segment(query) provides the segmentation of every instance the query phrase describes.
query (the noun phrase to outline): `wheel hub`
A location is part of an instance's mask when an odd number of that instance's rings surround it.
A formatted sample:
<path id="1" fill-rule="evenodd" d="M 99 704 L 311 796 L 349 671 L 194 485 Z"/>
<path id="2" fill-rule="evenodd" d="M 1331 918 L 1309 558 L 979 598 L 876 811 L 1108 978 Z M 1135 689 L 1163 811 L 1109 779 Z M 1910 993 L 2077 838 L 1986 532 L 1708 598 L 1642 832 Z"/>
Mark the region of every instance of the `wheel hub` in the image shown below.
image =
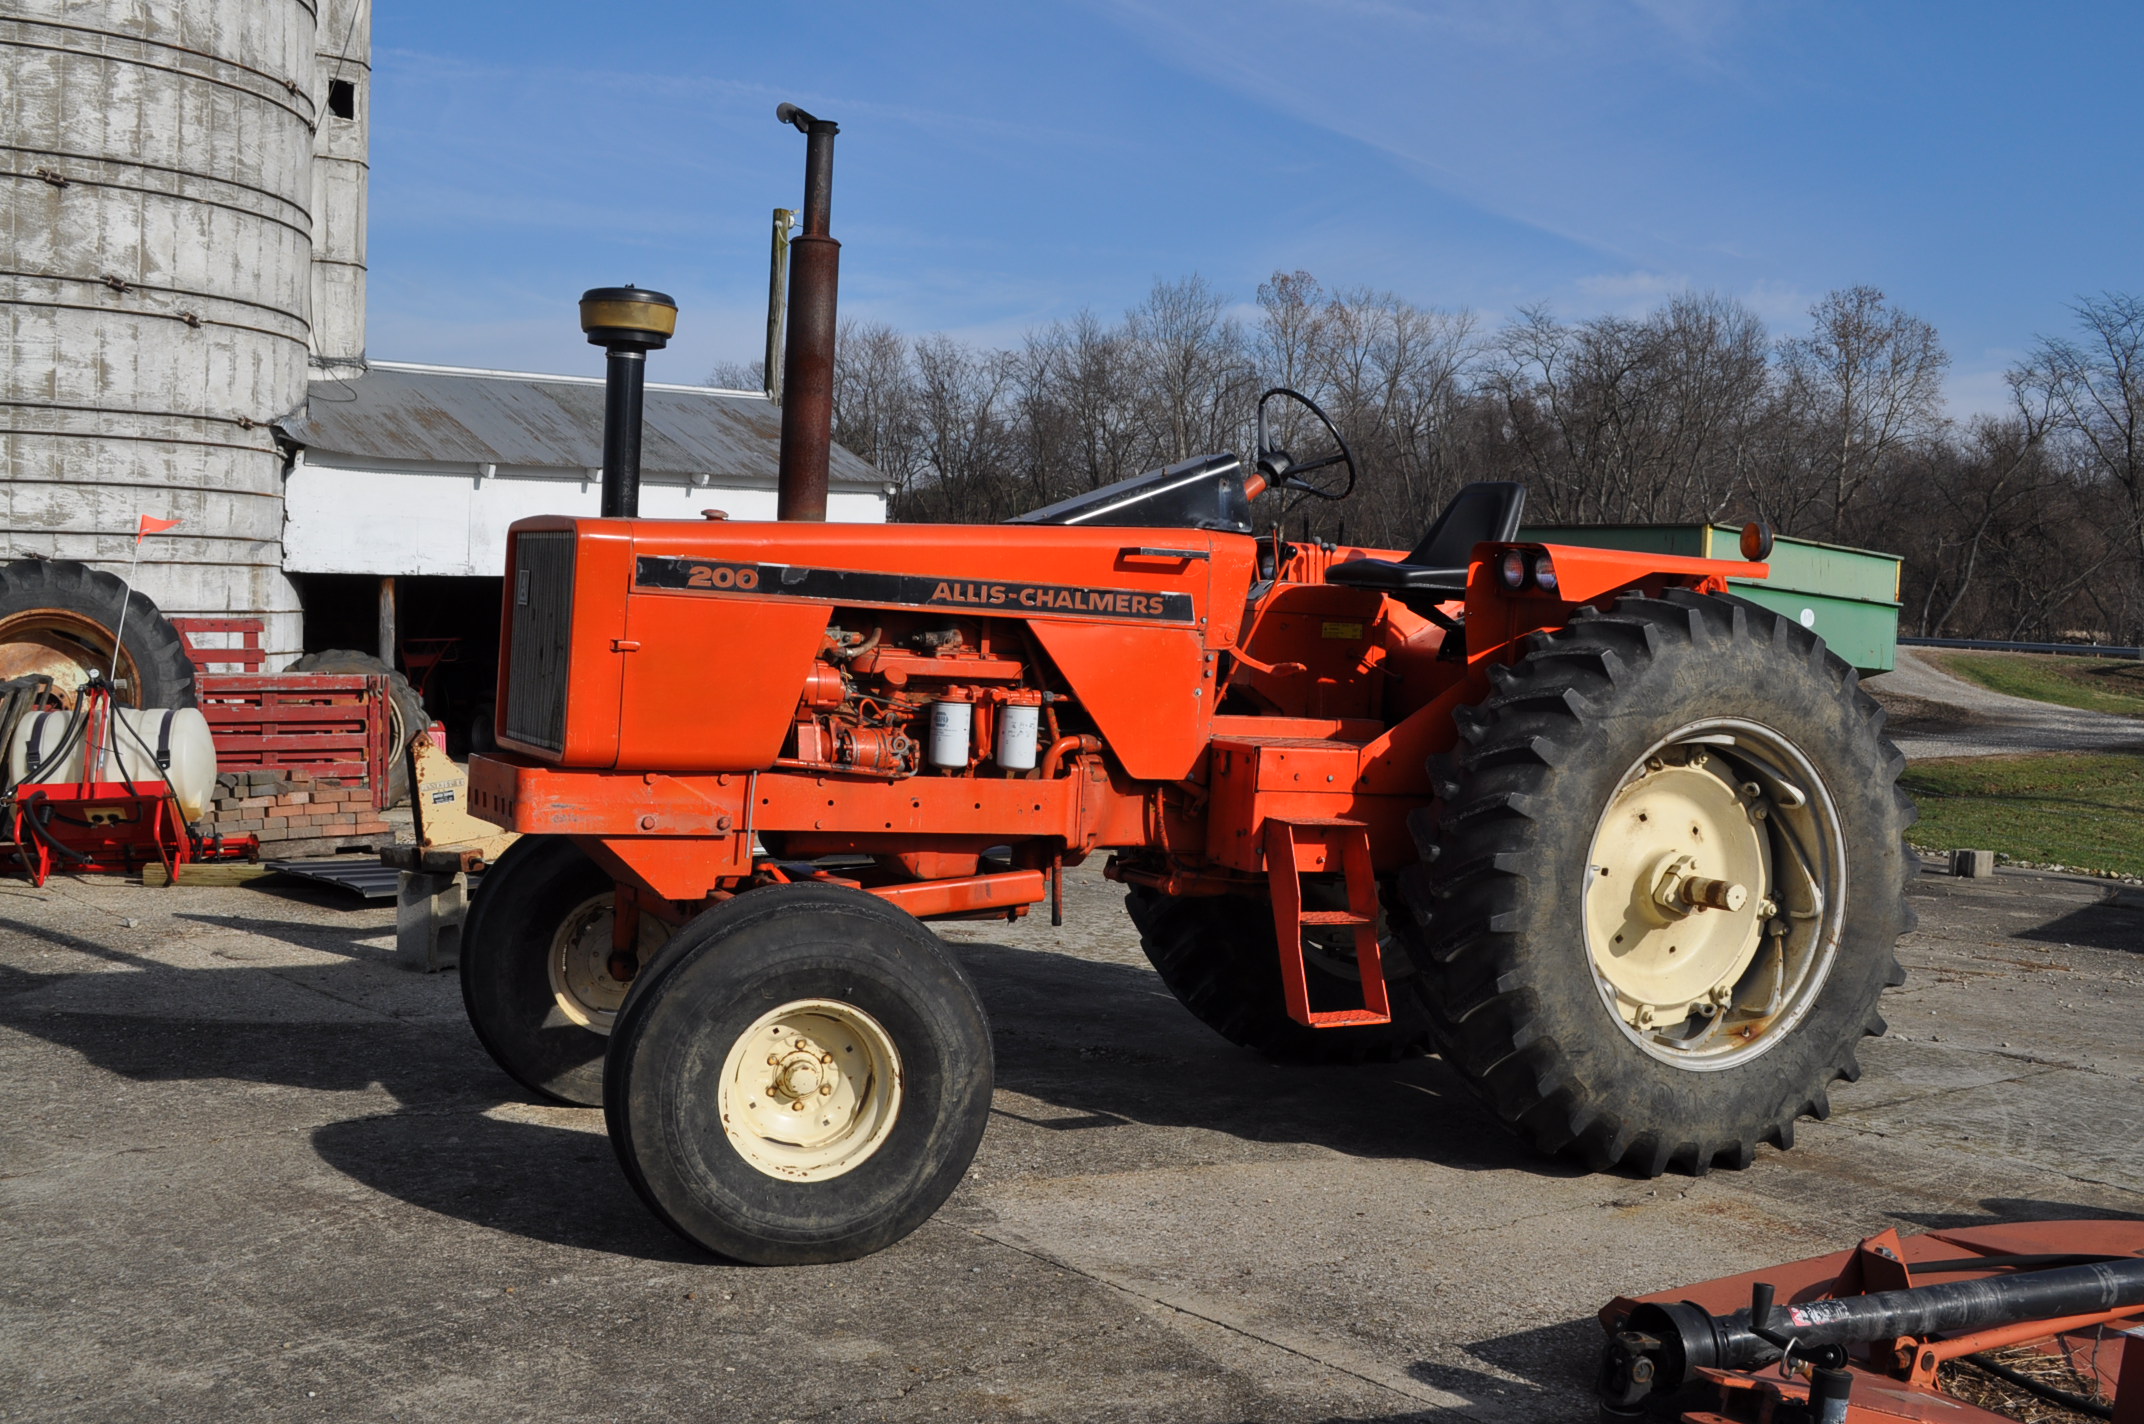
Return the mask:
<path id="1" fill-rule="evenodd" d="M 613 929 L 616 897 L 607 891 L 584 902 L 567 915 L 556 932 L 548 961 L 552 989 L 560 1012 L 570 1021 L 600 1034 L 609 1034 L 634 976 L 621 976 L 614 971 L 623 966 L 614 962 Z M 640 916 L 636 962 L 644 965 L 669 938 L 669 926 L 647 913 Z"/>
<path id="2" fill-rule="evenodd" d="M 787 1055 L 769 1054 L 770 1062 L 778 1064 L 770 1090 L 771 1095 L 789 1098 L 794 1104 L 803 1105 L 823 1094 L 830 1095 L 836 1090 L 834 1082 L 822 1081 L 822 1067 L 832 1068 L 835 1059 L 831 1053 L 820 1049 L 808 1039 L 799 1037 Z"/>
<path id="3" fill-rule="evenodd" d="M 1731 1001 L 1733 989 L 1758 952 L 1767 911 L 1768 849 L 1761 802 L 1723 774 L 1718 759 L 1699 749 L 1674 759 L 1652 756 L 1617 790 L 1601 820 L 1590 859 L 1586 912 L 1588 946 L 1596 972 L 1623 1021 L 1640 1031 L 1710 1015 Z"/>
<path id="4" fill-rule="evenodd" d="M 822 1181 L 854 1169 L 879 1149 L 897 1119 L 903 1095 L 899 1055 L 889 1034 L 877 1020 L 856 1006 L 831 1000 L 801 1000 L 761 1016 L 738 1039 L 726 1056 L 718 1086 L 718 1108 L 726 1137 L 742 1158 L 766 1175 L 797 1181 Z"/>

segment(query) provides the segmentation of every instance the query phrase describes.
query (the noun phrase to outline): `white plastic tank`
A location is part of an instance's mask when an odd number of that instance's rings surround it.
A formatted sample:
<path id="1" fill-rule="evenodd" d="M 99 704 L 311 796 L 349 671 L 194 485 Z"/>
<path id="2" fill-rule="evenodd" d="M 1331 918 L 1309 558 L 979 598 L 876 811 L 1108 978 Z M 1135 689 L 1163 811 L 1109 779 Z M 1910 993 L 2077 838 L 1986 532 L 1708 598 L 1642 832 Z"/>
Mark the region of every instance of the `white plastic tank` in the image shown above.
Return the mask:
<path id="1" fill-rule="evenodd" d="M 114 709 L 115 726 L 87 780 L 110 782 L 167 782 L 187 821 L 197 821 L 207 812 L 216 789 L 217 763 L 213 739 L 205 716 L 197 709 L 121 709 Z M 83 781 L 88 737 L 67 735 L 76 714 L 71 711 L 35 712 L 20 719 L 7 750 L 9 780 L 18 786 Z M 168 755 L 168 771 L 159 764 L 159 752 Z M 33 748 L 38 765 L 31 767 Z"/>
<path id="2" fill-rule="evenodd" d="M 0 122 L 13 168 L 0 223 L 0 463 L 9 485 L 0 520 L 10 554 L 77 559 L 120 571 L 141 514 L 183 520 L 179 528 L 146 541 L 136 585 L 170 615 L 264 615 L 272 667 L 299 648 L 298 598 L 281 565 L 283 460 L 269 428 L 305 401 L 314 231 L 314 131 L 322 98 L 312 0 L 13 0 L 0 13 Z M 367 16 L 366 6 L 336 6 L 340 23 Z"/>

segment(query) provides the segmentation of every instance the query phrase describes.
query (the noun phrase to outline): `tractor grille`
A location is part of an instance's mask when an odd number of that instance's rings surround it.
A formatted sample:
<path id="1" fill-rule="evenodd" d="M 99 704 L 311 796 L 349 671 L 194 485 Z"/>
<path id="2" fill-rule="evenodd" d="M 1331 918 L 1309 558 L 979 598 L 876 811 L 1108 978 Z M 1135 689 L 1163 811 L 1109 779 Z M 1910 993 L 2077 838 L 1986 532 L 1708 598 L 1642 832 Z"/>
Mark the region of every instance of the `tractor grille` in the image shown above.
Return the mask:
<path id="1" fill-rule="evenodd" d="M 512 740 L 562 753 L 566 722 L 576 550 L 576 538 L 570 530 L 521 533 L 518 540 L 512 610 L 509 680 L 503 730 Z"/>

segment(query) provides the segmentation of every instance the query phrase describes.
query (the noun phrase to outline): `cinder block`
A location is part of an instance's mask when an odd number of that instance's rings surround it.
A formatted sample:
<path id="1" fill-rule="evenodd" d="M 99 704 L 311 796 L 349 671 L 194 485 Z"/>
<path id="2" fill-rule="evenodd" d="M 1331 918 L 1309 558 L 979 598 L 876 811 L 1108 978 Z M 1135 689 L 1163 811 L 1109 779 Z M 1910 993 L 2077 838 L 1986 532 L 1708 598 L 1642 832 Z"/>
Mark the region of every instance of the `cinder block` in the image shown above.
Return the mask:
<path id="1" fill-rule="evenodd" d="M 1960 849 L 1951 852 L 1951 869 L 1954 876 L 1965 878 L 1982 878 L 1994 876 L 1996 870 L 1995 851 Z"/>
<path id="2" fill-rule="evenodd" d="M 409 968 L 430 972 L 456 967 L 461 930 L 467 907 L 467 879 L 465 875 L 402 871 L 397 911 L 397 958 Z"/>

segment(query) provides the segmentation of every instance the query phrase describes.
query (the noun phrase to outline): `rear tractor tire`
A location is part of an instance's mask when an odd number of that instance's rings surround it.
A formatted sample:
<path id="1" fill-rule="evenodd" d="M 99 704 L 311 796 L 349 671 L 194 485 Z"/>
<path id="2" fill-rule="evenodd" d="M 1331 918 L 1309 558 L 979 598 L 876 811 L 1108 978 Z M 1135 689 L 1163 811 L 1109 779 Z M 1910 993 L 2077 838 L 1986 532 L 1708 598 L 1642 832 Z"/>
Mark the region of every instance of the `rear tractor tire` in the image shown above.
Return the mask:
<path id="1" fill-rule="evenodd" d="M 649 1206 L 682 1237 L 747 1265 L 791 1265 L 848 1260 L 885 1248 L 925 1222 L 955 1189 L 978 1148 L 990 1108 L 994 1062 L 988 1025 L 974 989 L 946 946 L 915 919 L 860 891 L 815 883 L 753 889 L 691 920 L 629 998 L 608 1047 L 605 1108 L 611 1142 L 630 1181 Z"/>
<path id="2" fill-rule="evenodd" d="M 1200 1021 L 1232 1043 L 1280 1062 L 1345 1064 L 1392 1060 L 1427 1049 L 1429 1024 L 1414 987 L 1408 953 L 1387 934 L 1384 955 L 1393 1019 L 1389 1025 L 1311 1029 L 1287 1014 L 1271 905 L 1239 896 L 1178 897 L 1137 886 L 1127 896 L 1127 910 L 1139 932 L 1143 950 L 1170 991 Z M 1362 1004 L 1360 980 L 1354 969 L 1350 931 L 1313 931 L 1305 948 L 1305 967 L 1314 1009 Z"/>
<path id="3" fill-rule="evenodd" d="M 1828 1084 L 1858 1077 L 1857 1042 L 1886 1027 L 1876 1008 L 1883 988 L 1904 982 L 1893 948 L 1914 918 L 1903 893 L 1914 863 L 1902 844 L 1914 807 L 1894 786 L 1904 759 L 1882 734 L 1883 714 L 1848 667 L 1795 622 L 1741 599 L 1673 591 L 1660 598 L 1626 597 L 1606 612 L 1583 608 L 1565 629 L 1534 635 L 1519 663 L 1492 671 L 1490 697 L 1459 714 L 1457 749 L 1432 761 L 1442 815 L 1417 814 L 1416 831 L 1427 861 L 1403 877 L 1424 995 L 1440 1052 L 1501 1118 L 1542 1149 L 1644 1174 L 1749 1164 L 1760 1141 L 1790 1147 L 1797 1118 L 1828 1114 Z"/>
<path id="4" fill-rule="evenodd" d="M 590 1107 L 602 1105 L 604 1047 L 631 984 L 610 974 L 615 888 L 611 879 L 568 838 L 526 835 L 511 845 L 481 880 L 465 921 L 459 968 L 465 1008 L 478 1039 L 502 1069 L 528 1089 L 559 1102 Z M 645 966 L 669 938 L 669 925 L 645 914 L 640 917 L 638 960 Z"/>

